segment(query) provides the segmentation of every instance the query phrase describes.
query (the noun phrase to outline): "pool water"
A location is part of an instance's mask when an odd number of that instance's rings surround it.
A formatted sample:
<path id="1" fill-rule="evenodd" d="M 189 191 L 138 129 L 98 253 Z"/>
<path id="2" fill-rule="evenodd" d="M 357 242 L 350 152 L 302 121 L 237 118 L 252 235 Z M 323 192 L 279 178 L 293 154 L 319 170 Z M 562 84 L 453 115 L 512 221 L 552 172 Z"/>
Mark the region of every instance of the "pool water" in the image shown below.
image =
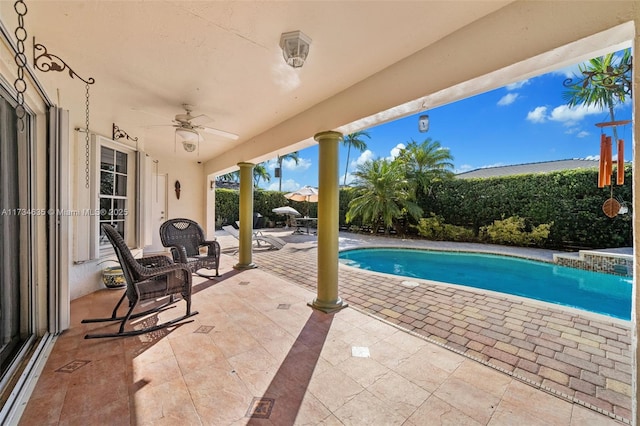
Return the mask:
<path id="1" fill-rule="evenodd" d="M 631 320 L 631 306 L 632 278 L 594 272 L 547 263 L 505 256 L 487 254 L 406 249 L 369 248 L 341 251 L 340 258 L 342 263 L 367 270 L 462 285 L 520 296 L 567 306 L 626 320 Z"/>

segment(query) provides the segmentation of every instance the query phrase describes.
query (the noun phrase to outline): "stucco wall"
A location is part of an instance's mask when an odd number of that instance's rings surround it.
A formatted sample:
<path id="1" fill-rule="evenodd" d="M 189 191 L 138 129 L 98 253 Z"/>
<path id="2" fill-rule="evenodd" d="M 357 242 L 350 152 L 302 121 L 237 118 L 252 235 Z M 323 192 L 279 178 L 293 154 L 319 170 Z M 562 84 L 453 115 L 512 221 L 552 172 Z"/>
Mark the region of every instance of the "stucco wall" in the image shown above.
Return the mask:
<path id="1" fill-rule="evenodd" d="M 201 224 L 204 224 L 205 216 L 205 193 L 206 181 L 203 170 L 203 165 L 196 162 L 197 154 L 194 153 L 194 161 L 187 161 L 174 158 L 169 156 L 156 155 L 149 153 L 154 160 L 158 160 L 158 173 L 167 175 L 167 185 L 168 189 L 167 198 L 168 209 L 166 219 L 182 217 L 191 219 Z M 177 198 L 175 190 L 175 182 L 180 181 L 180 199 Z M 155 169 L 150 172 L 155 173 Z"/>

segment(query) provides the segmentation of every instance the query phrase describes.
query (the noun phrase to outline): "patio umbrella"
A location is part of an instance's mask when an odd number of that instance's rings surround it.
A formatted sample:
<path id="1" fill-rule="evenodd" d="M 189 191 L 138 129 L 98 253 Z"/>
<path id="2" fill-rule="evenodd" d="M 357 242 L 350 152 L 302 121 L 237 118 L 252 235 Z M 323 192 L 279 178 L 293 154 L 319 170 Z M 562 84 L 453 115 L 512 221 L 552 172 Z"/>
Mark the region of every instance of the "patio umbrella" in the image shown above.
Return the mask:
<path id="1" fill-rule="evenodd" d="M 296 191 L 285 194 L 285 198 L 297 201 L 318 202 L 318 189 L 308 186 L 304 186 L 304 187 Z"/>
<path id="2" fill-rule="evenodd" d="M 289 206 L 282 206 L 284 207 L 280 207 L 272 209 L 272 212 L 283 215 L 301 216 L 301 213 Z"/>
<path id="3" fill-rule="evenodd" d="M 309 212 L 309 208 L 308 203 L 311 202 L 318 202 L 318 190 L 315 188 L 309 186 L 305 186 L 300 189 L 296 191 L 285 194 L 285 198 L 296 201 L 307 201 L 307 217 Z"/>

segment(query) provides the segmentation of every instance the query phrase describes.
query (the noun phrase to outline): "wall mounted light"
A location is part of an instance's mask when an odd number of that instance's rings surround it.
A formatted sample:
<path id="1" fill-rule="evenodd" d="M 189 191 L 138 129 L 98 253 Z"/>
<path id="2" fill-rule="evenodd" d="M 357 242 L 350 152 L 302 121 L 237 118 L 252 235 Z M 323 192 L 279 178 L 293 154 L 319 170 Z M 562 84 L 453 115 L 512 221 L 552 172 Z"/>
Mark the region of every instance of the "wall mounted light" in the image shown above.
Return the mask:
<path id="1" fill-rule="evenodd" d="M 427 115 L 420 115 L 418 123 L 418 127 L 420 132 L 423 133 L 427 132 L 429 129 L 429 116 Z"/>
<path id="2" fill-rule="evenodd" d="M 300 31 L 285 32 L 281 35 L 280 46 L 283 52 L 283 56 L 287 64 L 294 68 L 302 67 L 308 55 L 311 39 Z"/>

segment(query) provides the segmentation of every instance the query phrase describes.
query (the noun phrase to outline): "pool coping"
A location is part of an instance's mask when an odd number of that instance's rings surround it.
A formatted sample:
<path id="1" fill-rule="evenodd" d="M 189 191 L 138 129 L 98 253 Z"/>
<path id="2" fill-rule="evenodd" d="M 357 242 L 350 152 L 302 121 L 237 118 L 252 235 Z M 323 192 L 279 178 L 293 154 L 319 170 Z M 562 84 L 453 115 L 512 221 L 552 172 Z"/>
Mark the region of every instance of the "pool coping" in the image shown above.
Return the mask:
<path id="1" fill-rule="evenodd" d="M 436 280 L 406 276 L 358 268 L 338 259 L 341 266 L 352 268 L 365 272 L 385 275 L 393 277 L 398 277 L 415 281 L 420 280 L 429 283 L 448 286 L 452 286 L 471 291 L 489 292 L 497 296 L 508 297 L 512 297 L 533 303 L 539 303 L 547 307 L 553 307 L 572 310 L 575 314 L 591 315 L 602 320 L 620 321 L 621 325 L 630 326 L 631 319 L 627 320 L 570 306 L 531 298 L 493 290 Z M 516 255 L 506 255 L 501 253 L 480 251 L 458 250 L 453 250 L 426 248 L 391 246 L 383 246 L 351 247 L 339 250 L 339 253 L 352 250 L 373 249 L 390 249 L 411 250 L 436 251 L 443 251 L 456 253 L 483 254 L 488 254 L 498 256 L 505 256 L 525 260 L 542 262 L 556 266 L 564 267 L 572 269 L 583 270 L 579 268 L 575 268 L 565 265 L 557 265 L 553 262 L 532 257 L 527 257 Z M 589 272 L 603 273 L 605 272 L 590 271 Z M 608 274 L 606 275 L 619 276 L 614 274 Z"/>
<path id="2" fill-rule="evenodd" d="M 499 292 L 494 290 L 485 289 L 459 284 L 421 278 L 403 276 L 394 274 L 363 269 L 340 262 L 340 267 L 344 267 L 356 270 L 356 271 L 388 277 L 399 278 L 405 281 L 415 281 L 422 282 L 428 285 L 436 285 L 456 288 L 461 290 L 479 293 L 488 293 L 496 297 L 513 298 L 521 302 L 525 302 L 536 305 L 540 305 L 541 308 L 552 308 L 571 311 L 573 314 L 582 316 L 591 317 L 595 320 L 614 322 L 622 326 L 631 327 L 631 320 L 626 320 L 618 318 L 565 305 L 553 303 L 512 294 Z M 525 259 L 528 260 L 536 260 L 534 259 Z"/>

